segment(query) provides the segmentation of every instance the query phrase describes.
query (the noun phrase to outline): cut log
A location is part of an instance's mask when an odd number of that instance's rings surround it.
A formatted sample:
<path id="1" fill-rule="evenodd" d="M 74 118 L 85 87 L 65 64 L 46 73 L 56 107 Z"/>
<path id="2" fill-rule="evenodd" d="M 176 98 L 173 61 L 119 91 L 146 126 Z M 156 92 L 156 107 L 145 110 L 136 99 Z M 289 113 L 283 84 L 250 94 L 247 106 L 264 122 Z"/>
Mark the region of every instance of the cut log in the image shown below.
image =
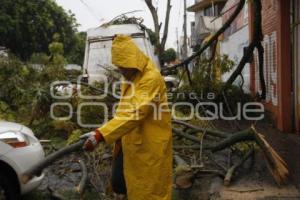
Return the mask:
<path id="1" fill-rule="evenodd" d="M 255 135 L 256 141 L 262 150 L 266 159 L 267 162 L 267 166 L 275 181 L 278 185 L 281 185 L 286 183 L 289 176 L 289 174 L 288 167 L 286 163 L 270 145 L 264 138 L 264 136 L 257 132 L 253 126 L 252 128 L 256 133 Z"/>
<path id="2" fill-rule="evenodd" d="M 236 171 L 236 169 L 237 169 L 242 166 L 247 159 L 251 157 L 254 153 L 254 149 L 252 148 L 248 153 L 247 151 L 247 155 L 246 153 L 241 160 L 233 165 L 233 166 L 228 169 L 224 179 L 224 184 L 225 186 L 229 186 L 231 182 L 233 176 Z"/>
<path id="3" fill-rule="evenodd" d="M 235 144 L 240 142 L 251 141 L 255 140 L 254 132 L 253 129 L 249 128 L 235 133 L 230 135 L 230 136 L 214 145 L 210 146 L 207 146 L 206 149 L 208 149 L 212 151 L 213 152 L 219 151 L 225 149 L 225 148 L 230 147 Z"/>
<path id="4" fill-rule="evenodd" d="M 255 139 L 254 130 L 251 128 L 232 134 L 228 135 L 228 137 L 220 141 L 215 144 L 203 144 L 203 149 L 210 150 L 213 152 L 216 152 L 232 146 L 233 145 L 240 142 L 250 141 L 254 141 Z M 179 134 L 180 136 L 185 137 L 185 138 L 195 142 L 199 143 L 202 141 L 198 138 L 187 134 L 185 134 L 176 129 L 172 129 L 175 134 Z M 180 146 L 182 145 L 174 145 L 173 148 L 178 149 L 200 149 L 200 145 L 184 146 L 186 145 Z"/>
<path id="5" fill-rule="evenodd" d="M 232 134 L 225 134 L 228 136 L 215 144 L 203 144 L 203 149 L 209 150 L 212 152 L 216 152 L 232 146 L 233 145 L 240 142 L 251 141 L 255 141 L 259 146 L 263 152 L 266 159 L 268 168 L 275 181 L 278 185 L 282 185 L 288 180 L 289 174 L 288 168 L 286 163 L 278 154 L 269 144 L 264 138 L 264 136 L 257 132 L 253 126 L 252 127 Z M 200 149 L 200 145 L 193 145 L 189 146 L 183 145 L 174 145 L 173 148 L 176 149 Z M 186 134 L 180 133 L 176 128 L 174 132 L 185 138 L 195 142 L 199 143 L 200 139 L 197 139 Z M 184 125 L 188 125 L 186 122 L 176 121 L 176 123 Z M 192 124 L 189 126 L 195 128 Z"/>
<path id="6" fill-rule="evenodd" d="M 172 132 L 179 136 L 189 140 L 197 143 L 201 143 L 201 139 L 197 137 L 183 132 L 175 128 L 171 129 L 174 131 Z"/>

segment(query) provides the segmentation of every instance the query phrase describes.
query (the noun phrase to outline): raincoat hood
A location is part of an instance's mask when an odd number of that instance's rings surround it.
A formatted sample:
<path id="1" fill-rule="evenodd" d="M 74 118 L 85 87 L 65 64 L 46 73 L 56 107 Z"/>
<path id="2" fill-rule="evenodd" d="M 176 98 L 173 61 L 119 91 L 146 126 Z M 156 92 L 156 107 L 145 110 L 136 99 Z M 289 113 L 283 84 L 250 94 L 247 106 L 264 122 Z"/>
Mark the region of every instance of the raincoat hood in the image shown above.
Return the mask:
<path id="1" fill-rule="evenodd" d="M 112 45 L 112 63 L 118 67 L 129 68 L 133 68 L 138 70 L 142 72 L 147 64 L 149 59 L 137 46 L 134 42 L 131 37 L 123 35 L 119 35 L 114 38 Z"/>

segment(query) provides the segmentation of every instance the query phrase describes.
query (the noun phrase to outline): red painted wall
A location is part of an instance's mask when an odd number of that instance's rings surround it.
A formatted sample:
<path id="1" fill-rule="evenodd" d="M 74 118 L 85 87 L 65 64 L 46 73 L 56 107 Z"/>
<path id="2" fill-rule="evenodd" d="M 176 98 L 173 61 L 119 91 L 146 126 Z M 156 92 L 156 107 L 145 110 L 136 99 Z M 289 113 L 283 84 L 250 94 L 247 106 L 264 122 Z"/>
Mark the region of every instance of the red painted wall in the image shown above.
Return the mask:
<path id="1" fill-rule="evenodd" d="M 264 102 L 266 110 L 270 112 L 276 126 L 280 131 L 291 131 L 293 118 L 292 107 L 292 98 L 291 94 L 292 88 L 292 71 L 291 54 L 292 56 L 291 48 L 290 25 L 290 21 L 289 14 L 290 4 L 289 0 L 262 0 L 262 25 L 264 37 L 264 41 L 263 43 L 265 51 L 264 58 L 264 73 L 267 86 L 267 97 L 265 102 Z M 257 55 L 255 55 L 254 63 L 252 63 L 251 70 L 251 91 L 253 95 L 260 91 L 257 66 Z M 252 33 L 252 25 L 253 19 L 252 12 L 253 8 L 250 4 L 249 16 L 250 36 Z"/>

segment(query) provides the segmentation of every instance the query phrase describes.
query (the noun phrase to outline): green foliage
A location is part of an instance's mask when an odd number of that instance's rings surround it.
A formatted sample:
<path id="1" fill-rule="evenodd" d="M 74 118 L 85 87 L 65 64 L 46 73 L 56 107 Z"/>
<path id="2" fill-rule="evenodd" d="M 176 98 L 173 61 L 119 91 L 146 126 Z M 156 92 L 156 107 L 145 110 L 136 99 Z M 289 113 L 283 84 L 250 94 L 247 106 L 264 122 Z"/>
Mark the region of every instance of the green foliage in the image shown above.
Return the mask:
<path id="1" fill-rule="evenodd" d="M 181 91 L 188 91 L 190 92 L 195 91 L 195 92 L 200 94 L 201 93 L 208 94 L 206 93 L 212 92 L 216 94 L 220 91 L 222 86 L 221 77 L 224 73 L 228 72 L 233 68 L 234 64 L 234 62 L 229 59 L 227 55 L 222 56 L 218 55 L 212 60 L 210 60 L 204 57 L 199 58 L 196 62 L 194 67 L 193 68 L 191 74 L 193 83 L 194 82 L 198 84 L 192 84 L 191 86 L 186 77 L 185 76 L 184 83 L 181 88 Z"/>
<path id="2" fill-rule="evenodd" d="M 83 106 L 81 110 L 81 116 L 80 114 L 81 122 L 84 124 L 101 124 L 105 118 L 106 117 L 104 114 L 105 112 L 103 107 L 91 105 L 86 105 L 88 106 Z"/>
<path id="3" fill-rule="evenodd" d="M 1 0 L 0 13 L 0 46 L 4 46 L 11 50 L 10 51 L 24 60 L 28 60 L 33 53 L 38 52 L 48 53 L 48 46 L 51 41 L 54 34 L 58 33 L 60 37 L 60 41 L 64 44 L 64 52 L 68 55 L 77 43 L 75 34 L 77 25 L 74 15 L 70 12 L 66 12 L 63 8 L 57 5 L 55 1 L 51 0 L 35 1 L 37 0 L 25 0 L 27 1 L 17 0 L 13 1 L 9 0 Z"/>
<path id="4" fill-rule="evenodd" d="M 30 60 L 36 64 L 24 63 L 14 56 L 4 59 L 0 59 L 0 104 L 0 118 L 10 121 L 17 121 L 30 126 L 36 130 L 38 134 L 45 132 L 51 129 L 49 114 L 50 106 L 53 101 L 50 94 L 50 85 L 53 81 L 60 80 L 66 80 L 66 74 L 64 67 L 65 60 L 62 54 L 63 45 L 58 42 L 54 42 L 49 45 L 51 55 L 49 56 L 42 54 L 34 54 Z M 42 126 L 44 129 L 40 130 Z"/>
<path id="5" fill-rule="evenodd" d="M 0 90 L 0 119 L 19 122 L 30 127 L 39 138 L 51 138 L 58 137 L 65 140 L 69 138 L 69 143 L 75 140 L 83 133 L 91 130 L 78 126 L 77 119 L 78 116 L 73 113 L 71 119 L 65 120 L 53 120 L 50 116 L 50 106 L 55 102 L 61 101 L 70 103 L 74 111 L 78 109 L 79 104 L 89 100 L 80 99 L 77 92 L 72 93 L 71 99 L 63 100 L 54 99 L 50 94 L 50 87 L 52 82 L 60 80 L 64 81 L 69 80 L 69 76 L 74 75 L 76 81 L 76 73 L 64 70 L 65 60 L 63 53 L 63 45 L 58 40 L 57 35 L 54 36 L 53 42 L 49 44 L 49 55 L 41 53 L 36 53 L 31 56 L 31 63 L 25 63 L 14 57 L 5 58 L 0 59 Z M 95 106 L 84 106 L 81 111 L 81 121 L 85 124 L 97 124 L 102 123 L 105 116 L 102 108 Z M 54 110 L 54 115 L 62 118 L 69 115 L 69 110 L 62 106 L 56 106 Z M 81 86 L 82 93 L 88 95 L 97 95 L 97 92 L 87 87 Z M 55 95 L 62 95 L 62 92 L 58 88 L 54 88 Z M 102 87 L 100 83 L 94 87 Z M 106 101 L 105 99 L 100 101 Z"/>
<path id="6" fill-rule="evenodd" d="M 222 102 L 226 109 L 227 102 L 233 113 L 236 113 L 237 103 L 243 103 L 251 101 L 252 99 L 250 95 L 244 93 L 244 91 L 239 87 L 234 85 L 227 89 L 226 96 L 227 101 L 225 101 L 223 95 L 219 92 L 221 92 L 224 84 L 221 79 L 221 76 L 225 73 L 229 72 L 233 67 L 235 63 L 229 59 L 227 55 L 217 55 L 214 60 L 209 60 L 204 57 L 198 59 L 195 65 L 192 70 L 191 75 L 192 80 L 193 84 L 190 84 L 186 75 L 184 76 L 183 83 L 177 92 L 188 94 L 195 94 L 200 101 L 212 101 L 218 103 Z M 195 98 L 191 98 L 187 95 L 183 97 L 174 100 L 177 101 L 187 101 L 193 103 L 199 103 Z M 180 111 L 184 113 L 186 111 L 182 110 Z M 213 94 L 213 96 L 209 96 L 209 94 Z M 228 109 L 224 112 L 229 111 Z"/>
<path id="7" fill-rule="evenodd" d="M 0 77 L 0 99 L 7 104 L 13 109 L 20 103 L 25 103 L 29 100 L 27 94 L 23 95 L 25 90 L 25 86 L 32 83 L 32 79 L 30 78 L 35 75 L 30 73 L 27 71 L 31 71 L 28 66 L 23 65 L 20 61 L 14 58 L 8 60 L 0 59 L 0 72 L 1 70 Z"/>
<path id="8" fill-rule="evenodd" d="M 6 103 L 2 101 L 0 101 L 0 120 L 5 120 L 5 119 L 9 121 L 15 121 L 16 117 L 16 114 L 13 112 L 12 111 L 7 103 Z"/>
<path id="9" fill-rule="evenodd" d="M 56 131 L 57 130 L 64 131 L 62 132 L 69 134 L 67 135 L 71 135 L 71 134 L 76 127 L 76 124 L 74 122 L 65 120 L 54 120 L 53 122 L 52 120 L 52 125 Z"/>
<path id="10" fill-rule="evenodd" d="M 154 46 L 158 44 L 159 42 L 158 38 L 154 31 L 150 30 L 152 29 L 147 28 L 146 30 L 149 36 L 150 41 L 153 46 L 154 44 Z"/>
<path id="11" fill-rule="evenodd" d="M 71 144 L 79 140 L 81 135 L 83 134 L 82 130 L 78 129 L 75 130 L 71 132 L 73 133 L 69 136 L 69 137 L 67 141 L 67 144 Z"/>
<path id="12" fill-rule="evenodd" d="M 80 33 L 76 33 L 74 42 L 74 46 L 66 56 L 68 63 L 77 64 L 82 66 L 83 65 L 84 57 L 85 48 L 86 40 L 86 32 L 78 32 Z"/>
<path id="13" fill-rule="evenodd" d="M 193 73 L 193 77 L 198 78 L 214 82 L 219 82 L 222 75 L 230 71 L 233 67 L 235 63 L 227 57 L 229 56 L 227 55 L 216 55 L 214 59 L 212 60 L 205 58 L 207 57 L 202 57 L 198 59 L 194 68 Z"/>
<path id="14" fill-rule="evenodd" d="M 142 24 L 143 20 L 142 18 L 138 18 L 133 16 L 134 17 L 129 17 L 125 15 L 121 15 L 115 18 L 111 21 L 109 23 L 105 24 L 105 26 L 109 25 L 113 25 L 128 24 L 138 24 L 138 25 Z"/>
<path id="15" fill-rule="evenodd" d="M 48 90 L 45 86 L 41 86 L 39 82 L 39 72 L 33 68 L 29 65 L 24 64 L 15 58 L 4 60 L 0 60 L 0 71 L 2 72 L 0 75 L 0 101 L 4 103 L 9 106 L 9 110 L 13 113 L 18 113 L 13 121 L 22 121 L 22 119 L 30 120 L 29 116 L 32 116 L 33 112 L 35 117 L 40 117 L 42 112 L 43 113 L 48 110 L 47 106 L 51 101 L 48 94 Z"/>
<path id="16" fill-rule="evenodd" d="M 49 59 L 48 55 L 44 53 L 33 53 L 30 58 L 29 61 L 29 63 L 33 64 L 37 64 L 46 65 L 48 63 Z"/>
<path id="17" fill-rule="evenodd" d="M 53 42 L 49 44 L 50 57 L 50 61 L 52 62 L 51 64 L 55 66 L 63 67 L 65 63 L 65 60 L 63 56 L 63 44 L 59 42 Z"/>
<path id="18" fill-rule="evenodd" d="M 58 42 L 52 42 L 49 46 L 49 48 L 50 54 L 54 55 L 58 55 L 63 54 L 63 44 Z"/>
<path id="19" fill-rule="evenodd" d="M 165 50 L 163 54 L 162 59 L 165 63 L 169 63 L 176 60 L 176 51 L 172 48 L 168 48 L 170 49 Z"/>

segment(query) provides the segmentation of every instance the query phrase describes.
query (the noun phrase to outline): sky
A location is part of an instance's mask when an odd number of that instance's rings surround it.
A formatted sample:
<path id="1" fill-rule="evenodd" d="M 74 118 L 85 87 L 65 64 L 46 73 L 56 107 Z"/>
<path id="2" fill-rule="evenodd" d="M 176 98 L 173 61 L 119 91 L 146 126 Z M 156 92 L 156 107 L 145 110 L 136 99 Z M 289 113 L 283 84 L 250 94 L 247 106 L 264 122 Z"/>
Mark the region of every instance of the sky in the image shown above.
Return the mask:
<path id="1" fill-rule="evenodd" d="M 86 31 L 87 29 L 97 27 L 104 23 L 109 21 L 118 15 L 136 10 L 139 11 L 128 16 L 142 17 L 146 26 L 153 29 L 153 22 L 151 14 L 144 1 L 145 0 L 55 0 L 57 4 L 61 6 L 66 10 L 70 10 L 76 17 L 77 21 L 80 25 L 78 28 L 79 31 Z M 172 7 L 170 16 L 169 33 L 168 38 L 166 46 L 168 48 L 172 47 L 176 49 L 177 47 L 176 43 L 177 39 L 177 29 L 179 37 L 183 34 L 183 11 L 184 7 L 183 4 L 183 0 L 171 0 Z M 154 5 L 158 8 L 158 13 L 160 21 L 164 22 L 166 6 L 167 0 L 152 0 Z M 188 36 L 190 32 L 190 22 L 194 21 L 194 17 L 193 13 L 188 12 L 187 16 L 188 26 Z M 187 6 L 194 4 L 194 0 L 187 0 Z"/>

